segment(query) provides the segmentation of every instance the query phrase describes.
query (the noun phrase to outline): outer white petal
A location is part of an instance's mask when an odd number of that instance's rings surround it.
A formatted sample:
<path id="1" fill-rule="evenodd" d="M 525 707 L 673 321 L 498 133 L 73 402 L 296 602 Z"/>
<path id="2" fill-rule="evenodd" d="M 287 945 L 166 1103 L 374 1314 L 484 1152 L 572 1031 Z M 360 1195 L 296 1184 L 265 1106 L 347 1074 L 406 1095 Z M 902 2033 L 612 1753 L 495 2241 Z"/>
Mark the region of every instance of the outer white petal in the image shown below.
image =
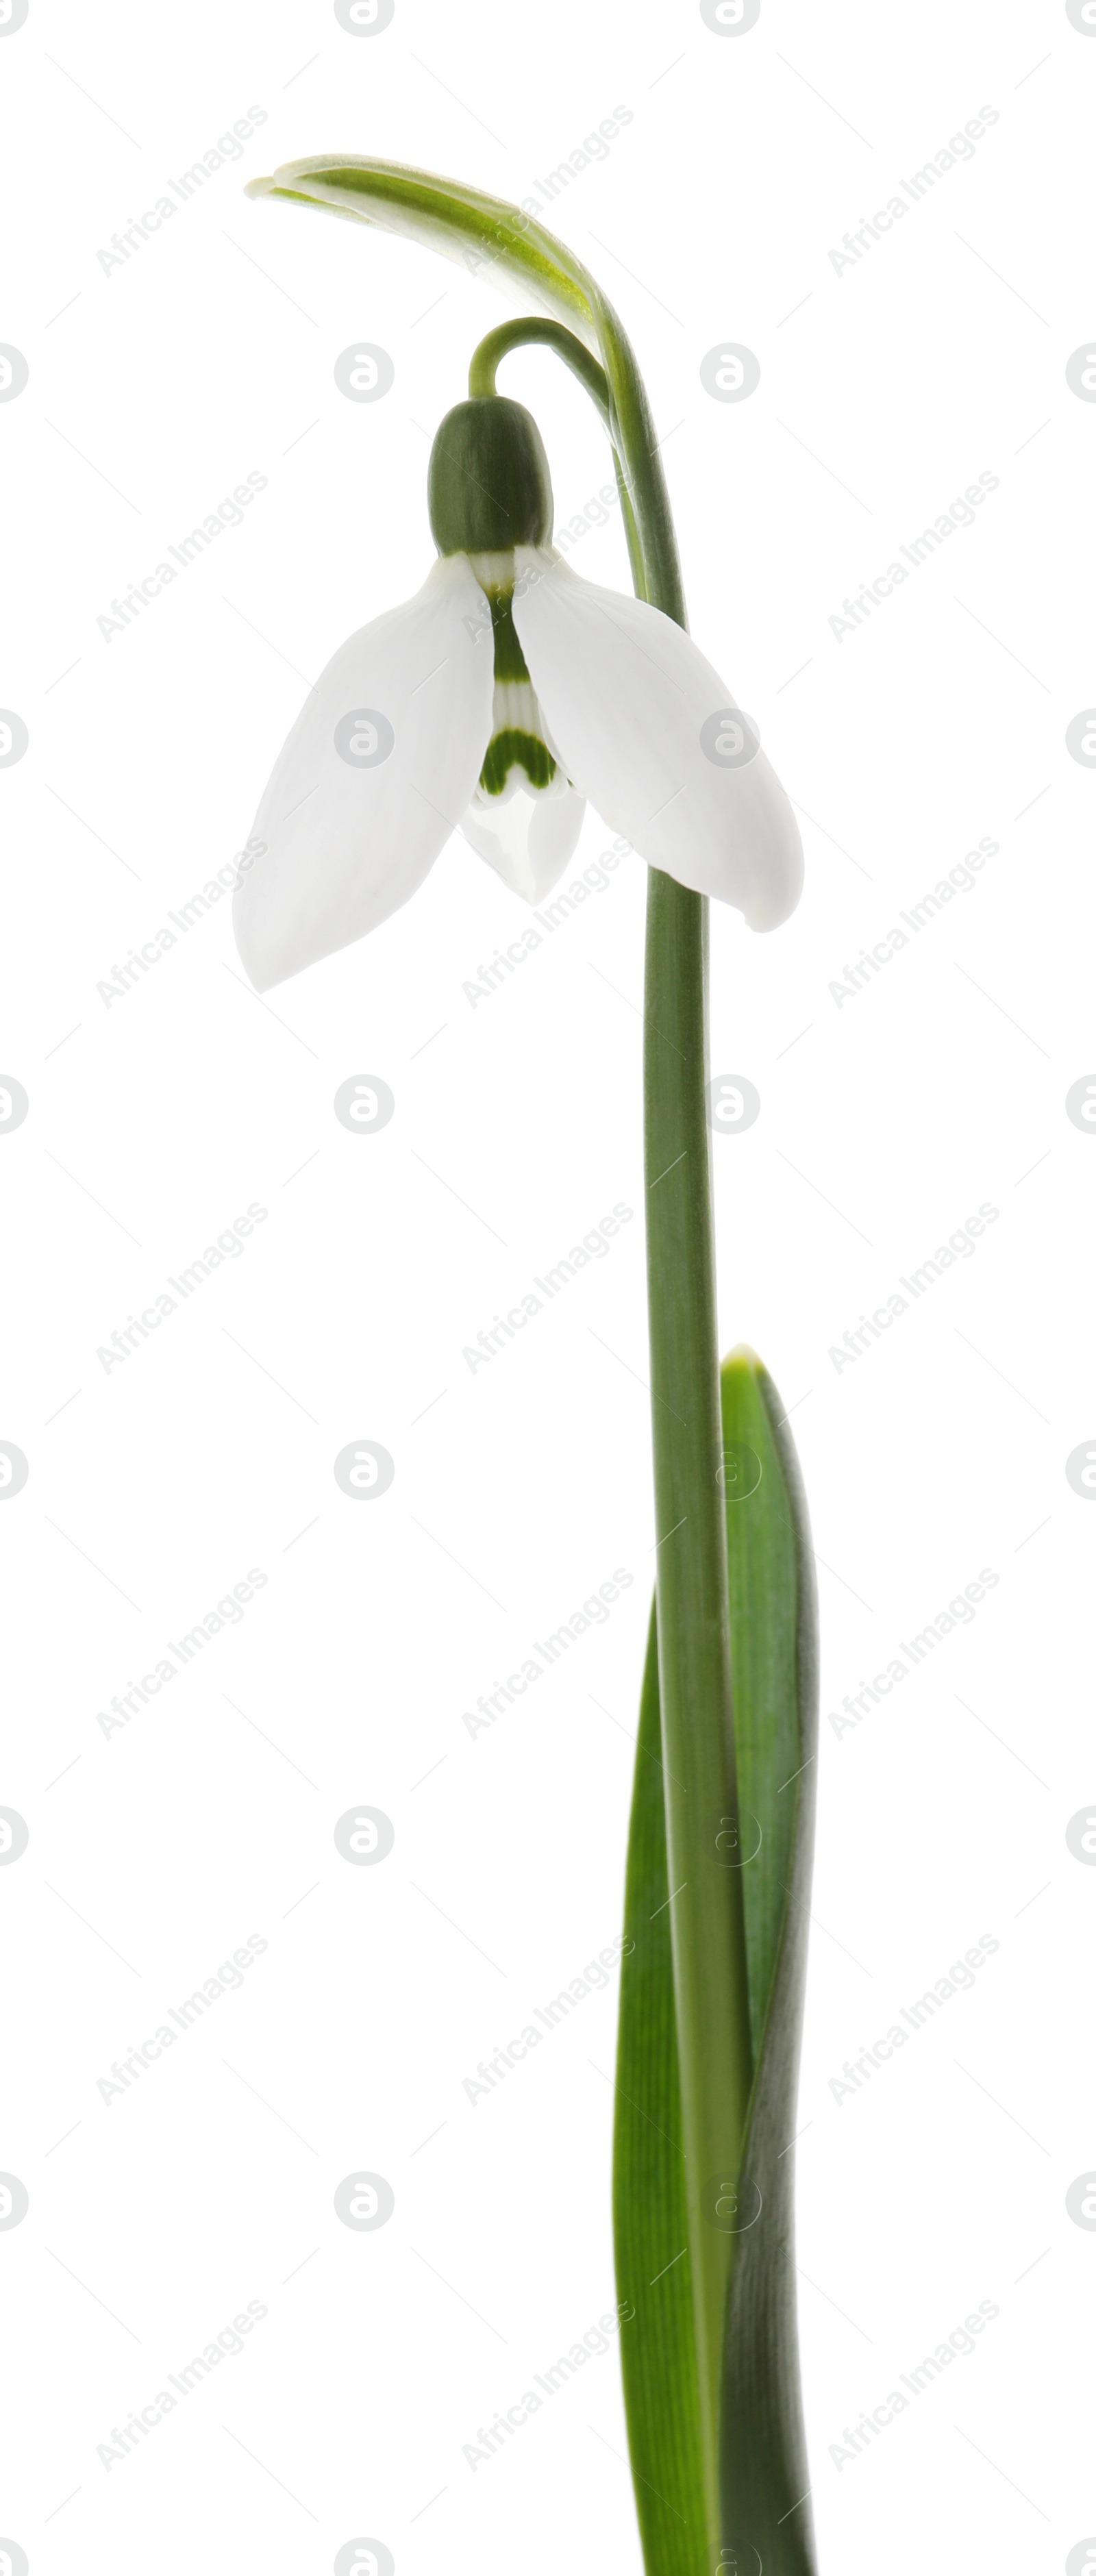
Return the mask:
<path id="1" fill-rule="evenodd" d="M 515 786 L 513 770 L 501 796 L 486 796 L 479 790 L 461 820 L 461 830 L 473 849 L 501 876 L 507 885 L 532 905 L 539 904 L 555 885 L 578 845 L 586 801 L 571 788 L 560 771 L 549 789 L 533 792 L 521 783 Z"/>
<path id="2" fill-rule="evenodd" d="M 588 583 L 547 550 L 518 549 L 513 617 L 534 687 L 569 773 L 608 825 L 626 836 L 646 860 L 690 888 L 736 905 L 753 929 L 775 928 L 794 909 L 802 888 L 804 855 L 790 801 L 761 749 L 742 767 L 724 767 L 704 753 L 700 732 L 708 720 L 734 703 L 728 689 L 688 635 L 666 616 L 641 601 Z"/>
<path id="3" fill-rule="evenodd" d="M 415 892 L 463 813 L 478 777 L 491 728 L 493 657 L 486 603 L 465 556 L 440 559 L 415 597 L 355 633 L 334 656 L 313 689 L 275 765 L 253 826 L 252 840 L 266 845 L 237 887 L 233 926 L 241 956 L 256 989 L 264 990 L 371 931 Z M 391 749 L 376 765 L 360 766 L 340 755 L 334 736 L 343 719 L 365 709 L 386 718 L 395 738 Z"/>

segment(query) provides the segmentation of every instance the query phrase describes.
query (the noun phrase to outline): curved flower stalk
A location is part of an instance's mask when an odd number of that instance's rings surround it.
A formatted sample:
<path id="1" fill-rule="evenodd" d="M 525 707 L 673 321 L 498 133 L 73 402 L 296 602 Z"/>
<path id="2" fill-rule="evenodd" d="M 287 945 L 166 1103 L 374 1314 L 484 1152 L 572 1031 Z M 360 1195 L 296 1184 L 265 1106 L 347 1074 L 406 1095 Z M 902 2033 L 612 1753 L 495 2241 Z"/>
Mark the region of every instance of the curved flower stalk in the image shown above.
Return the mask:
<path id="1" fill-rule="evenodd" d="M 568 862 L 587 796 L 648 864 L 644 1109 L 657 1584 L 629 1856 L 627 1908 L 638 1938 L 623 1981 L 615 2194 L 618 2277 L 637 2314 L 622 2348 L 631 2453 L 648 2576 L 814 2574 L 809 2507 L 798 2487 L 802 2455 L 791 2257 L 791 2152 L 809 1850 L 813 1608 L 805 1520 L 792 1453 L 770 1385 L 756 1362 L 718 1364 L 706 1082 L 708 896 L 736 904 L 753 928 L 775 927 L 799 899 L 803 860 L 791 806 L 729 691 L 689 637 L 669 502 L 643 384 L 620 322 L 588 271 L 556 237 L 505 201 L 394 163 L 324 155 L 288 165 L 248 189 L 408 234 L 530 293 L 546 315 L 503 323 L 473 354 L 467 399 L 443 420 L 431 457 L 428 500 L 438 559 L 417 596 L 351 637 L 322 674 L 276 764 L 255 828 L 268 849 L 236 896 L 237 937 L 253 980 L 266 986 L 359 937 L 411 896 L 456 828 L 517 893 L 536 902 Z M 547 343 L 586 385 L 612 441 L 635 599 L 578 580 L 551 546 L 552 487 L 531 415 L 495 392 L 495 370 L 509 349 Z M 659 2296 L 647 2256 L 666 2231 L 678 2237 Z M 747 1456 L 757 1483 L 735 1481 Z M 795 1799 L 775 1802 L 794 1771 Z"/>

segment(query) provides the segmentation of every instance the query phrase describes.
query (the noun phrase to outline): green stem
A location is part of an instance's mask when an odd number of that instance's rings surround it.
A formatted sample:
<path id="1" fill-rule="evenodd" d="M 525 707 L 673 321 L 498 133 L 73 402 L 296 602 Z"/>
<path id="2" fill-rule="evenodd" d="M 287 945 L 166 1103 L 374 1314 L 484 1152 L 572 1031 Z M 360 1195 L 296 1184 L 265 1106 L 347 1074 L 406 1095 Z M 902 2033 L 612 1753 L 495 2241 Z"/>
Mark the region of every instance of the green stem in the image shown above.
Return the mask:
<path id="1" fill-rule="evenodd" d="M 711 2530 L 719 2538 L 719 2404 L 728 2289 L 735 2239 L 712 2226 L 714 2199 L 738 2178 L 753 2071 L 741 1872 L 719 1867 L 715 1838 L 737 1816 L 712 1220 L 706 1119 L 708 902 L 652 869 L 647 910 L 644 1095 L 648 1289 L 657 1557 L 657 1623 L 675 2003 L 686 2164 L 686 2188 L 705 2474 Z M 718 1871 L 721 1900 L 713 1904 L 712 1883 Z"/>
<path id="2" fill-rule="evenodd" d="M 657 1625 L 677 2034 L 686 2156 L 686 2185 L 710 2546 L 720 2549 L 719 2408 L 728 2287 L 735 2239 L 712 2226 L 713 2200 L 738 2178 L 753 2070 L 741 1874 L 718 1863 L 716 1839 L 737 1813 L 709 1139 L 706 1115 L 708 976 L 708 901 L 654 868 L 649 872 L 645 985 L 644 1110 L 649 1318 L 657 1553 Z M 501 356 L 528 341 L 549 344 L 582 379 L 612 431 L 637 593 L 685 626 L 684 599 L 672 520 L 642 380 L 624 333 L 591 284 L 606 372 L 561 324 L 532 318 L 503 325 L 480 345 L 470 367 L 470 392 L 492 393 Z"/>
<path id="3" fill-rule="evenodd" d="M 523 317 L 498 326 L 478 344 L 469 366 L 469 393 L 472 398 L 496 394 L 496 370 L 503 357 L 519 345 L 548 345 L 578 377 L 598 409 L 605 427 L 611 431 L 609 388 L 605 372 L 584 344 L 559 322 L 542 317 Z"/>
<path id="4" fill-rule="evenodd" d="M 738 2179 L 753 2071 L 741 1873 L 720 1868 L 715 1844 L 725 1819 L 737 1819 L 712 1199 L 706 1100 L 708 1068 L 708 901 L 652 868 L 648 884 L 644 1013 L 644 1102 L 648 1293 L 657 1556 L 657 1621 L 676 2022 L 686 2160 L 686 2193 L 710 2546 L 721 2546 L 719 2458 L 720 2398 L 728 2290 L 735 2239 L 712 2227 L 713 2187 Z M 684 627 L 687 621 L 676 540 L 644 388 L 624 335 L 615 330 L 610 373 L 645 560 L 647 599 Z M 724 1902 L 712 1907 L 712 1878 L 718 1870 Z"/>
<path id="5" fill-rule="evenodd" d="M 596 359 L 575 335 L 558 322 L 538 317 L 523 317 L 496 327 L 475 349 L 469 368 L 469 396 L 492 396 L 496 391 L 496 370 L 503 357 L 519 345 L 546 345 L 565 362 L 588 392 L 613 443 L 613 458 L 636 595 L 647 598 L 642 545 L 614 433 L 615 427 L 608 377 Z"/>

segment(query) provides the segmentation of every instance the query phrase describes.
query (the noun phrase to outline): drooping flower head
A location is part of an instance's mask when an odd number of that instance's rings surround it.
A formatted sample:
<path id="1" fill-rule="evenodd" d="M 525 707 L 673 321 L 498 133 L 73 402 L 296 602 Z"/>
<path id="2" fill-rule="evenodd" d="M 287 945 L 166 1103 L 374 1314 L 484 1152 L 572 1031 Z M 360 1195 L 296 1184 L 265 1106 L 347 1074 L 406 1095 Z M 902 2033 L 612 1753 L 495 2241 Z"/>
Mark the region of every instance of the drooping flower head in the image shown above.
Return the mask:
<path id="1" fill-rule="evenodd" d="M 314 687 L 276 762 L 252 831 L 261 851 L 234 896 L 234 923 L 240 956 L 261 991 L 371 931 L 412 896 L 456 829 L 518 895 L 537 905 L 556 883 L 576 847 L 587 799 L 642 858 L 693 890 L 736 905 L 755 930 L 778 926 L 799 901 L 804 862 L 794 813 L 751 724 L 688 634 L 657 608 L 576 577 L 552 544 L 553 504 L 548 464 L 535 420 L 519 403 L 494 394 L 462 401 L 443 419 L 431 454 L 427 497 L 438 559 L 414 598 L 363 627 L 339 649 Z"/>

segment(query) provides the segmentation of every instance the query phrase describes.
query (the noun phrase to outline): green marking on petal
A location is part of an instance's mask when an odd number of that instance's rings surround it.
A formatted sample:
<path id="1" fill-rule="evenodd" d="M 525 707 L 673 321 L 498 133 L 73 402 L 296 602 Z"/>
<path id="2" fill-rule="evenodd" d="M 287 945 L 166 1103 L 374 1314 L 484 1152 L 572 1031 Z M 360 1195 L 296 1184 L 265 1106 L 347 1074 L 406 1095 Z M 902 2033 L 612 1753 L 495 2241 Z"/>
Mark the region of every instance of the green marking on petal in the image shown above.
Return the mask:
<path id="1" fill-rule="evenodd" d="M 480 775 L 480 785 L 487 795 L 501 795 L 512 768 L 520 765 L 533 789 L 547 789 L 556 771 L 556 762 L 538 736 L 513 728 L 506 728 L 493 736 L 488 748 Z"/>
<path id="2" fill-rule="evenodd" d="M 556 775 L 557 763 L 537 729 L 542 718 L 513 619 L 512 555 L 508 557 L 512 578 L 498 583 L 485 579 L 483 558 L 472 562 L 487 596 L 492 619 L 494 660 L 494 729 L 481 769 L 479 785 L 486 795 L 501 795 L 513 768 L 521 768 L 533 790 L 545 790 Z"/>
<path id="3" fill-rule="evenodd" d="M 489 588 L 487 594 L 492 618 L 496 683 L 529 682 L 530 677 L 513 619 L 513 578 L 505 587 Z"/>

